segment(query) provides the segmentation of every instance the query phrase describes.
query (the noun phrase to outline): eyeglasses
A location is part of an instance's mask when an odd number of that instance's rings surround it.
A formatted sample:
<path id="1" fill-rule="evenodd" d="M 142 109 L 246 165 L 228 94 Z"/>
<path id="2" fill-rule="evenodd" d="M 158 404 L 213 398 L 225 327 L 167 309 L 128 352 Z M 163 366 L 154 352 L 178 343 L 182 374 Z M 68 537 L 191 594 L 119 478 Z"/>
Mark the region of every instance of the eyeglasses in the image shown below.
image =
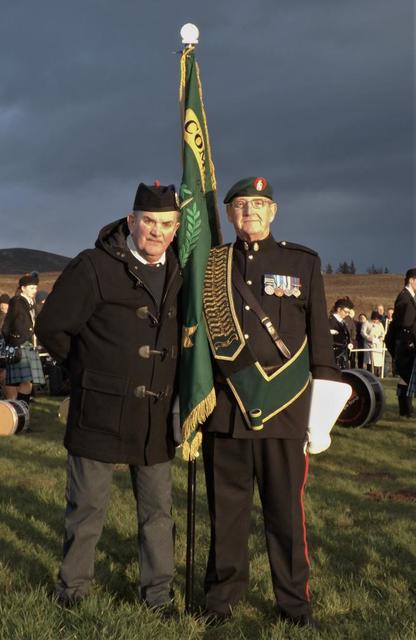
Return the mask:
<path id="1" fill-rule="evenodd" d="M 272 202 L 269 200 L 265 200 L 260 198 L 252 200 L 234 200 L 232 203 L 232 207 L 236 210 L 240 210 L 251 207 L 255 210 L 259 210 L 263 208 Z"/>

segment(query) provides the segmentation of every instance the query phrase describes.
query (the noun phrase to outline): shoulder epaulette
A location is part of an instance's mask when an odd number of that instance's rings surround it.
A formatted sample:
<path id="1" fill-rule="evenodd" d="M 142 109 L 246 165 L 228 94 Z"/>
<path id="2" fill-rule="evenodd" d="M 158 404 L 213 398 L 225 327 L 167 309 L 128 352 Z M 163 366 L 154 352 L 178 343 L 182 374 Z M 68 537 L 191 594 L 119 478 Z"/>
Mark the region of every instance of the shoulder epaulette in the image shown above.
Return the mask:
<path id="1" fill-rule="evenodd" d="M 278 241 L 278 245 L 281 247 L 288 249 L 292 249 L 305 252 L 315 256 L 319 255 L 318 254 L 318 253 L 312 249 L 308 247 L 283 240 L 284 241 Z"/>

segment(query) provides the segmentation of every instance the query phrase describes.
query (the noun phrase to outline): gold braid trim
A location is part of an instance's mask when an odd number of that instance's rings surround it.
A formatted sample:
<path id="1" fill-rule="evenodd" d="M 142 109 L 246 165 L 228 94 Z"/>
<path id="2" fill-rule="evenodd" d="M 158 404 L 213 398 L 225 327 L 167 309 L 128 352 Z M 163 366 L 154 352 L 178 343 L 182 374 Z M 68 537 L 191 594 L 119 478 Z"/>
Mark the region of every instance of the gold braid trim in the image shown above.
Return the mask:
<path id="1" fill-rule="evenodd" d="M 181 103 L 184 99 L 184 92 L 186 85 L 186 62 L 188 55 L 196 48 L 192 45 L 188 45 L 182 52 L 180 62 L 180 78 L 179 95 L 179 99 Z"/>
<path id="2" fill-rule="evenodd" d="M 212 191 L 216 192 L 216 179 L 215 168 L 212 160 L 212 156 L 209 136 L 206 116 L 204 103 L 202 91 L 202 87 L 200 79 L 199 66 L 197 62 L 195 61 L 196 74 L 198 85 L 199 94 L 201 106 L 201 110 L 203 118 L 204 124 L 204 130 L 209 162 L 209 168 L 211 177 L 211 181 Z"/>

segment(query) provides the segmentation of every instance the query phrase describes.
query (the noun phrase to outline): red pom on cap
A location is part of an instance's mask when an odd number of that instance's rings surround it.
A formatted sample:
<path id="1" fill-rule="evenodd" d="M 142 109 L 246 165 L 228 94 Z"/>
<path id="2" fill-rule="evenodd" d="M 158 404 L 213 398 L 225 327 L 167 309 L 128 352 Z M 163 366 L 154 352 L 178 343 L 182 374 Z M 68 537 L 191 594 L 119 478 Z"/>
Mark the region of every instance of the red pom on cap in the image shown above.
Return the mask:
<path id="1" fill-rule="evenodd" d="M 155 179 L 154 184 L 153 186 L 158 187 L 160 187 L 160 180 L 156 180 Z"/>

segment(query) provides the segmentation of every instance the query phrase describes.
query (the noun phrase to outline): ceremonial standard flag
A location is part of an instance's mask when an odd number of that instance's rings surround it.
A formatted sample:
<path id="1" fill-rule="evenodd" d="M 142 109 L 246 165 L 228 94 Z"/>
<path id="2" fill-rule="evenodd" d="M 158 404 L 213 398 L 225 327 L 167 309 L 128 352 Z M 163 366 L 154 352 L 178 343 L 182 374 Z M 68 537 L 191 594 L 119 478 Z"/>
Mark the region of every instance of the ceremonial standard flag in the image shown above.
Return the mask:
<path id="1" fill-rule="evenodd" d="M 198 429 L 215 407 L 215 394 L 210 352 L 204 324 L 202 297 L 205 271 L 210 248 L 220 243 L 219 219 L 215 192 L 216 188 L 215 173 L 212 161 L 198 66 L 194 57 L 194 46 L 188 46 L 182 51 L 181 58 L 180 99 L 182 122 L 183 148 L 183 176 L 180 190 L 181 206 L 181 224 L 178 235 L 179 259 L 184 279 L 182 294 L 182 342 L 180 376 L 180 409 L 184 459 L 193 459 L 198 451 L 202 437 Z"/>

